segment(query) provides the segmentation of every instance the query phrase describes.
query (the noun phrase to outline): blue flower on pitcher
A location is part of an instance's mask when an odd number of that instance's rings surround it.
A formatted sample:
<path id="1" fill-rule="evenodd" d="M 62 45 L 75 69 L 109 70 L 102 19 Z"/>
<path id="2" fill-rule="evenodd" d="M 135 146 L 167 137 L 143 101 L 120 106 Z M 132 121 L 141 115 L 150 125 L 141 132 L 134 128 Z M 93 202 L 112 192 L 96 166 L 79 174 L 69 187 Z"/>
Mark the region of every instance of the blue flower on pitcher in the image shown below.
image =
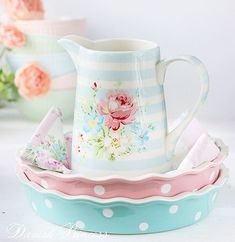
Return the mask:
<path id="1" fill-rule="evenodd" d="M 97 116 L 96 112 L 94 112 L 91 114 L 86 116 L 86 117 L 83 123 L 83 130 L 87 133 L 91 132 L 95 132 L 95 133 L 100 131 L 102 128 L 102 126 L 104 118 L 101 116 Z"/>
<path id="2" fill-rule="evenodd" d="M 137 123 L 133 125 L 131 129 L 132 129 L 132 131 L 137 137 L 137 141 L 140 146 L 144 145 L 149 139 L 149 134 L 148 130 L 139 123 Z"/>
<path id="3" fill-rule="evenodd" d="M 148 131 L 144 131 L 146 132 L 141 132 L 138 136 L 138 140 L 140 145 L 144 145 L 149 139 Z"/>

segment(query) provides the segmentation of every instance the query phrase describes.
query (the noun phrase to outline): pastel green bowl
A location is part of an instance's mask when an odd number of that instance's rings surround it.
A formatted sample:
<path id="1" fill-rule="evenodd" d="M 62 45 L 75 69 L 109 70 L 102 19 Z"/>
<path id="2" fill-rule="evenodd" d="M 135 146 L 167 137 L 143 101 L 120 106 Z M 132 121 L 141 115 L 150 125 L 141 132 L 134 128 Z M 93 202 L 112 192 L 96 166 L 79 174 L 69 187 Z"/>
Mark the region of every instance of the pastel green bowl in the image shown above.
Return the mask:
<path id="1" fill-rule="evenodd" d="M 74 229 L 92 232 L 119 234 L 134 234 L 153 233 L 172 230 L 187 226 L 195 223 L 208 216 L 214 205 L 215 196 L 227 179 L 227 170 L 223 168 L 219 177 L 215 184 L 207 186 L 197 192 L 181 194 L 171 198 L 159 197 L 151 197 L 137 200 L 122 198 L 103 199 L 85 196 L 70 196 L 54 191 L 45 189 L 27 180 L 24 174 L 19 174 L 27 193 L 28 199 L 33 209 L 39 216 L 48 221 L 59 225 Z"/>
<path id="2" fill-rule="evenodd" d="M 48 111 L 52 106 L 55 106 L 60 108 L 63 114 L 63 118 L 66 119 L 71 119 L 73 116 L 75 99 L 75 95 L 76 91 L 75 88 L 73 89 L 57 91 L 51 91 L 45 95 L 36 98 L 31 100 L 28 100 L 24 98 L 20 98 L 17 102 L 17 106 L 20 112 L 26 117 L 31 120 L 36 121 L 41 121 Z"/>
<path id="3" fill-rule="evenodd" d="M 70 57 L 66 52 L 56 53 L 51 53 L 40 55 L 25 54 L 25 53 L 19 55 L 12 52 L 13 53 L 8 53 L 7 57 L 6 55 L 7 62 L 12 71 L 15 72 L 21 68 L 31 63 L 35 63 L 41 66 L 44 70 L 48 72 L 52 78 L 63 76 L 67 74 L 75 72 L 75 67 Z"/>
<path id="4" fill-rule="evenodd" d="M 16 48 L 13 50 L 14 54 L 31 54 L 36 55 L 40 54 L 57 53 L 64 52 L 64 49 L 56 42 L 61 38 L 56 36 L 42 35 L 27 35 L 27 40 L 26 45 L 20 48 Z"/>

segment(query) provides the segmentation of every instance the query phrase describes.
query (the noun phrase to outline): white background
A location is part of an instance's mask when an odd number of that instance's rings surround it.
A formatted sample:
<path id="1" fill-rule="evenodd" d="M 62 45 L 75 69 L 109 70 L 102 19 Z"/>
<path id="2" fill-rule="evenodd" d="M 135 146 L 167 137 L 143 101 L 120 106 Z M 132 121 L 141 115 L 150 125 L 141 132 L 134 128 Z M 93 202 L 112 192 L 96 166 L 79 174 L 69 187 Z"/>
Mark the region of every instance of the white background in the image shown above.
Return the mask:
<path id="1" fill-rule="evenodd" d="M 151 40 L 157 42 L 161 47 L 161 52 L 162 58 L 186 54 L 191 54 L 196 56 L 204 62 L 208 69 L 210 77 L 210 92 L 208 98 L 204 107 L 200 110 L 199 117 L 203 119 L 220 119 L 224 120 L 231 119 L 235 120 L 235 7 L 235 0 L 229 0 L 118 0 L 44 0 L 48 18 L 49 17 L 68 16 L 73 17 L 86 17 L 88 21 L 88 36 L 94 39 L 100 38 L 123 37 L 137 38 Z M 175 117 L 187 107 L 194 102 L 199 92 L 199 82 L 192 67 L 183 63 L 176 63 L 170 67 L 167 75 L 166 88 L 166 96 L 170 116 Z"/>

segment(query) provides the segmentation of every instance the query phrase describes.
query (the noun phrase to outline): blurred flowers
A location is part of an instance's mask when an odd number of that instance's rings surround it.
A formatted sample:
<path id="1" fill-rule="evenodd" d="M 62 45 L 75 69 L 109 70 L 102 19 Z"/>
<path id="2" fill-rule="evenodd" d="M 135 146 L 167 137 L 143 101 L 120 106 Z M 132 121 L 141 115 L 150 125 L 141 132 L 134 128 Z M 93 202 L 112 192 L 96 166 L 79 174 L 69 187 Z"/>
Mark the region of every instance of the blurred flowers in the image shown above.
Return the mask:
<path id="1" fill-rule="evenodd" d="M 17 20 L 28 20 L 43 19 L 44 17 L 44 10 L 43 5 L 41 0 L 5 0 L 4 2 L 8 13 L 12 19 Z"/>
<path id="2" fill-rule="evenodd" d="M 3 44 L 6 47 L 11 49 L 12 48 L 18 48 L 24 46 L 26 42 L 26 38 L 24 34 L 13 25 L 11 24 L 2 24 L 0 28 L 0 40 Z"/>
<path id="3" fill-rule="evenodd" d="M 24 97 L 28 99 L 31 99 L 35 97 L 40 96 L 47 93 L 49 91 L 51 82 L 50 76 L 42 69 L 37 65 L 33 63 L 23 67 L 16 72 L 15 79 L 15 85 L 17 86 L 19 94 Z"/>
<path id="4" fill-rule="evenodd" d="M 14 84 L 14 75 L 13 73 L 7 72 L 2 69 L 0 69 L 0 102 L 4 100 L 5 101 L 14 101 L 17 99 L 18 95 L 17 89 L 15 85 Z M 1 106 L 3 104 L 1 103 L 0 103 Z"/>
<path id="5" fill-rule="evenodd" d="M 10 68 L 5 58 L 6 56 L 5 54 L 15 48 L 19 48 L 23 47 L 26 43 L 26 35 L 21 31 L 14 25 L 14 21 L 21 20 L 31 20 L 42 19 L 44 16 L 44 10 L 42 0 L 4 0 L 4 4 L 6 8 L 6 12 L 4 15 L 7 22 L 0 26 L 0 43 L 2 44 L 0 56 L 0 66 L 1 64 L 0 73 L 0 105 L 5 103 L 1 101 L 16 101 L 19 96 L 19 94 L 23 97 L 30 99 L 47 93 L 50 87 L 51 81 L 49 75 L 38 66 L 34 64 L 27 65 L 19 69 L 15 75 L 9 71 Z"/>
<path id="6" fill-rule="evenodd" d="M 18 97 L 18 92 L 16 87 L 14 83 L 14 75 L 7 67 L 5 61 L 5 55 L 8 50 L 7 48 L 2 48 L 0 54 L 0 67 L 1 65 L 0 72 L 0 107 L 4 106 L 5 103 L 3 102 L 8 101 L 16 101 Z"/>

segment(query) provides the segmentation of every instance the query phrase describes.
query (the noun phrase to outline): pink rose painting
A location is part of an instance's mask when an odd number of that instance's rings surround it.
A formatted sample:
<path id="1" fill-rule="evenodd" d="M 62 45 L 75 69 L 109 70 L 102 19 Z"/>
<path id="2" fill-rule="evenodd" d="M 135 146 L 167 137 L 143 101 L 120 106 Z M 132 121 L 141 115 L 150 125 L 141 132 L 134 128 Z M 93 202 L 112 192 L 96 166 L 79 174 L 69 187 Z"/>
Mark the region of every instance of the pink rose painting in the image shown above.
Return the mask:
<path id="1" fill-rule="evenodd" d="M 40 96 L 47 93 L 49 91 L 51 82 L 50 76 L 40 67 L 34 64 L 29 64 L 20 69 L 16 72 L 15 79 L 15 84 L 18 88 L 19 94 L 24 97 L 28 99 L 32 99 L 32 98 Z"/>
<path id="2" fill-rule="evenodd" d="M 41 0 L 5 0 L 4 2 L 8 13 L 12 19 L 13 18 L 15 20 L 28 20 L 43 19 L 44 17 L 44 10 L 43 5 Z"/>
<path id="3" fill-rule="evenodd" d="M 100 114 L 105 116 L 105 124 L 108 128 L 113 130 L 115 131 L 119 129 L 121 125 L 125 125 L 130 124 L 135 120 L 135 114 L 138 108 L 132 97 L 127 93 L 123 91 L 112 91 L 107 94 L 107 95 L 105 99 L 101 101 L 98 105 L 98 110 Z"/>
<path id="4" fill-rule="evenodd" d="M 26 41 L 26 38 L 24 34 L 13 25 L 11 24 L 2 24 L 0 28 L 0 40 L 3 44 L 4 45 L 9 48 L 19 48 L 25 45 Z"/>
<path id="5" fill-rule="evenodd" d="M 149 132 L 155 131 L 155 125 L 152 123 L 145 124 L 138 120 L 137 111 L 145 111 L 145 107 L 138 106 L 138 93 L 134 91 L 133 96 L 127 91 L 116 89 L 103 93 L 102 84 L 96 80 L 91 82 L 90 89 L 91 95 L 84 101 L 79 102 L 79 108 L 75 110 L 75 114 L 81 121 L 76 130 L 75 137 L 76 137 L 75 142 L 72 147 L 74 154 L 78 155 L 80 160 L 85 162 L 86 160 L 95 159 L 114 161 L 128 159 L 128 156 L 134 154 L 147 150 L 149 138 Z M 120 80 L 120 86 L 123 84 Z"/>

